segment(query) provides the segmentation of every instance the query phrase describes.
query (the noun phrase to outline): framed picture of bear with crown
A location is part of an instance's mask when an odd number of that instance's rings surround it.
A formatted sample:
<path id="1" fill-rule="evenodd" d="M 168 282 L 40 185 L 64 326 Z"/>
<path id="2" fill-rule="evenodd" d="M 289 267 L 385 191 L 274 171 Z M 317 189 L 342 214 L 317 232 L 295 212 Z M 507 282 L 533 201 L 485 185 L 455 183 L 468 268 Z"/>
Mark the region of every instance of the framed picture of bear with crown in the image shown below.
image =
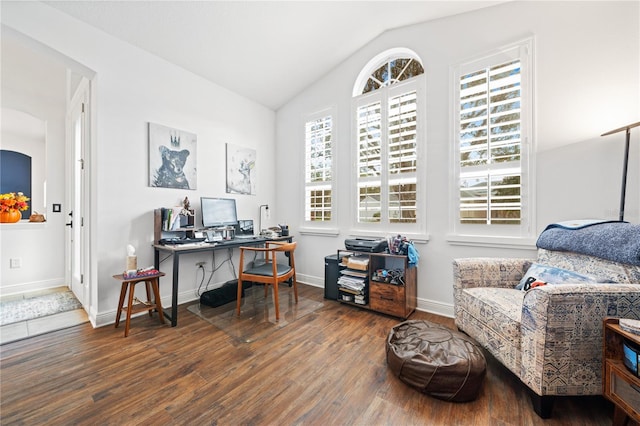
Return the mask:
<path id="1" fill-rule="evenodd" d="M 156 187 L 171 188 L 193 190 L 197 189 L 197 135 L 189 132 L 149 122 L 149 186 Z"/>

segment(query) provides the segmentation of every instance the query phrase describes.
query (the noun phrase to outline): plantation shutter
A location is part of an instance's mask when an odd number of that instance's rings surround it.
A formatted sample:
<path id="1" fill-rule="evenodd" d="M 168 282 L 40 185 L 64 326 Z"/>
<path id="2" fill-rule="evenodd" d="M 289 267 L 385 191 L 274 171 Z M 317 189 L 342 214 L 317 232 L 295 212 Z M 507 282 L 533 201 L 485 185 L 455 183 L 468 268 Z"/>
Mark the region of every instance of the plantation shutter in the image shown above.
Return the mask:
<path id="1" fill-rule="evenodd" d="M 330 221 L 332 217 L 332 144 L 333 121 L 330 115 L 305 122 L 305 145 L 306 149 L 305 162 L 305 221 Z"/>
<path id="2" fill-rule="evenodd" d="M 357 150 L 358 210 L 357 214 L 358 222 L 380 222 L 381 206 L 382 130 L 382 108 L 380 100 L 357 107 Z"/>
<path id="3" fill-rule="evenodd" d="M 460 191 L 460 222 L 472 224 L 520 224 L 522 216 L 521 155 L 522 138 L 521 113 L 521 67 L 520 60 L 513 60 L 465 74 L 460 77 L 459 143 Z"/>
<path id="4" fill-rule="evenodd" d="M 394 223 L 415 223 L 417 208 L 416 202 L 417 160 L 416 150 L 417 146 L 417 92 L 413 90 L 393 97 L 389 101 L 388 136 L 388 145 L 389 183 L 388 188 L 389 210 L 389 222 Z"/>

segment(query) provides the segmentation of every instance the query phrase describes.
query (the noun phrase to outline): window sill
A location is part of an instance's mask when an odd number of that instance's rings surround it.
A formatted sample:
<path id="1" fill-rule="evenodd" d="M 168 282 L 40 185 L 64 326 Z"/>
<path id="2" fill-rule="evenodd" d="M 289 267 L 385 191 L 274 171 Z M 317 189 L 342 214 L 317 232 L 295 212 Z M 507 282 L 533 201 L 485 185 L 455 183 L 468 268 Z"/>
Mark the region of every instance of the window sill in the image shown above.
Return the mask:
<path id="1" fill-rule="evenodd" d="M 399 234 L 416 243 L 420 244 L 424 244 L 429 243 L 430 235 L 426 233 L 410 233 L 399 231 L 401 232 L 390 232 L 370 231 L 359 229 L 351 229 L 349 235 L 355 238 L 382 238 L 386 239 L 390 237 L 395 236 Z"/>
<path id="2" fill-rule="evenodd" d="M 340 233 L 339 229 L 335 228 L 318 228 L 306 227 L 302 227 L 297 231 L 302 235 L 324 236 L 331 237 L 337 237 Z"/>
<path id="3" fill-rule="evenodd" d="M 498 248 L 504 248 L 524 250 L 536 250 L 536 239 L 525 237 L 499 237 L 481 236 L 449 234 L 446 238 L 448 243 L 452 245 L 481 247 Z"/>
<path id="4" fill-rule="evenodd" d="M 41 229 L 46 227 L 47 222 L 30 222 L 27 220 L 22 220 L 15 223 L 0 223 L 0 228 L 4 232 L 10 230 L 15 230 L 36 229 Z"/>

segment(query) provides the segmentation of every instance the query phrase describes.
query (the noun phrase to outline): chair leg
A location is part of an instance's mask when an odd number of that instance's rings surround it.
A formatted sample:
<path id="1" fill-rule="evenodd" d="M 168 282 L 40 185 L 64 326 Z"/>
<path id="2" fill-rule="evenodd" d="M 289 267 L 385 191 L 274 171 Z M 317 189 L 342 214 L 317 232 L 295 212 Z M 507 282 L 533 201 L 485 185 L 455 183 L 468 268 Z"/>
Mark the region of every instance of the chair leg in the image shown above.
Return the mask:
<path id="1" fill-rule="evenodd" d="M 243 284 L 241 279 L 239 278 L 237 281 L 237 316 L 239 316 L 241 311 L 241 304 L 242 292 Z"/>
<path id="2" fill-rule="evenodd" d="M 543 419 L 547 419 L 551 418 L 555 397 L 552 395 L 547 395 L 541 396 L 536 394 L 530 390 L 530 396 L 533 406 L 535 412 L 539 417 Z"/>
<path id="3" fill-rule="evenodd" d="M 278 287 L 278 283 L 276 280 L 273 284 L 274 299 L 275 309 L 275 317 L 276 321 L 279 320 L 279 306 Z"/>
<path id="4" fill-rule="evenodd" d="M 297 282 L 295 272 L 292 277 L 295 299 L 296 305 L 298 302 L 298 293 Z"/>

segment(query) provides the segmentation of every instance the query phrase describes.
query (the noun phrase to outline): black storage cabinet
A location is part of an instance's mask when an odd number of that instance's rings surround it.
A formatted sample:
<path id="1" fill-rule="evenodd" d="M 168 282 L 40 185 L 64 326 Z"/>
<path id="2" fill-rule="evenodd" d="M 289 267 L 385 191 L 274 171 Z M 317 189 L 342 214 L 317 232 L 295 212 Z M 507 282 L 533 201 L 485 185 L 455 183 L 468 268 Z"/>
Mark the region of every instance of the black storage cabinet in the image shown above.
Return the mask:
<path id="1" fill-rule="evenodd" d="M 326 299 L 337 300 L 338 298 L 338 287 L 337 282 L 339 277 L 339 273 L 338 258 L 337 254 L 333 254 L 325 257 L 325 273 L 324 292 L 324 296 Z"/>

